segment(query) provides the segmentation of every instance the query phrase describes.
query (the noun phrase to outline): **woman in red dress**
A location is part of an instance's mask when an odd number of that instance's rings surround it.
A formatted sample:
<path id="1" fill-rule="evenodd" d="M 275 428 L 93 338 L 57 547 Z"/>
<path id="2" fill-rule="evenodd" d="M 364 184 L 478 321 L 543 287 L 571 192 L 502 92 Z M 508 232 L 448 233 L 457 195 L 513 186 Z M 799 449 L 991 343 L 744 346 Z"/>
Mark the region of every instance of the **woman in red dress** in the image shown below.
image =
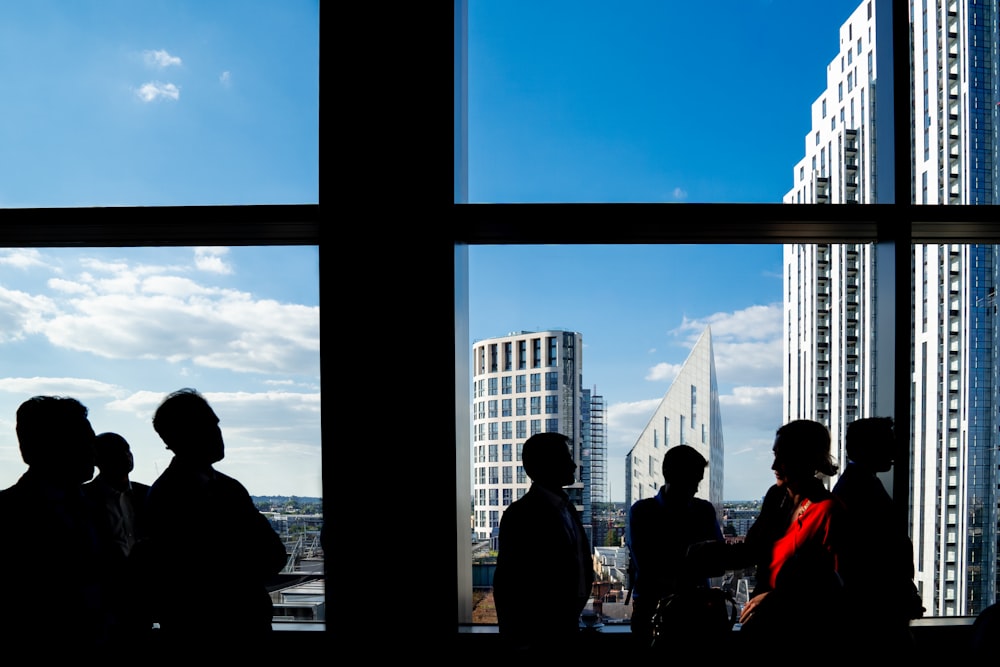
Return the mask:
<path id="1" fill-rule="evenodd" d="M 741 632 L 747 639 L 773 645 L 772 640 L 786 644 L 801 640 L 806 645 L 813 644 L 817 631 L 827 635 L 843 621 L 842 583 L 837 571 L 844 517 L 844 506 L 825 486 L 822 477 L 837 473 L 837 466 L 832 457 L 829 431 L 820 423 L 809 420 L 795 420 L 778 429 L 773 447 L 775 487 L 784 491 L 778 524 L 785 523 L 783 531 L 770 531 L 770 544 L 747 545 L 761 555 L 755 594 L 745 605 L 740 616 Z M 758 521 L 773 526 L 776 520 L 763 509 Z"/>

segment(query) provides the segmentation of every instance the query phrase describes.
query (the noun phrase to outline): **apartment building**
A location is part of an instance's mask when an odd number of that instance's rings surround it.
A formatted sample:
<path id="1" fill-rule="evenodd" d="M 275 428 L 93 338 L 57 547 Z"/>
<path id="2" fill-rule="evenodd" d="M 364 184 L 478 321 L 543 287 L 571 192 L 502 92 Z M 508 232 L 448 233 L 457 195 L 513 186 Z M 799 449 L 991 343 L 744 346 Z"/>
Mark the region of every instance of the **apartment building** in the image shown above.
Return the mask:
<path id="1" fill-rule="evenodd" d="M 583 386 L 583 334 L 561 330 L 534 332 L 518 332 L 473 343 L 472 402 L 472 455 L 473 533 L 477 539 L 488 539 L 495 550 L 498 528 L 504 509 L 526 493 L 531 483 L 521 463 L 523 444 L 532 435 L 542 432 L 559 432 L 569 437 L 577 467 L 576 483 L 565 489 L 581 516 L 593 545 L 592 501 L 601 500 L 604 492 L 604 449 L 603 398 Z"/>
<path id="2" fill-rule="evenodd" d="M 995 246 L 959 244 L 912 245 L 912 302 L 910 498 L 909 525 L 914 544 L 916 580 L 929 616 L 974 615 L 997 598 L 997 460 L 996 407 L 1000 360 L 995 298 L 997 260 Z M 911 66 L 911 190 L 914 204 L 993 204 L 996 184 L 996 99 L 997 2 L 952 1 L 911 3 Z M 847 424 L 876 410 L 877 247 L 870 244 L 801 244 L 784 246 L 784 420 L 807 417 L 828 424 L 842 463 L 847 461 L 842 441 Z M 827 69 L 827 87 L 812 105 L 812 126 L 805 142 L 805 155 L 793 169 L 793 188 L 784 196 L 784 203 L 880 203 L 877 156 L 889 131 L 879 129 L 879 104 L 878 85 L 877 0 L 865 0 L 840 28 L 840 50 Z"/>

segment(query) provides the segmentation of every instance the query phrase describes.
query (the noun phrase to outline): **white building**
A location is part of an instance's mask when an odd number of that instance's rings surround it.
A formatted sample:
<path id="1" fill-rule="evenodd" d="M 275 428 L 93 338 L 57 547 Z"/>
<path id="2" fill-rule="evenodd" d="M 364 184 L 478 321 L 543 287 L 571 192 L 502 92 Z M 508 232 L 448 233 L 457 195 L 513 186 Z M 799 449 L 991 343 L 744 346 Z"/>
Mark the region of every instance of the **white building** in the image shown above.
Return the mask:
<path id="1" fill-rule="evenodd" d="M 640 499 L 654 496 L 663 484 L 662 467 L 663 456 L 669 448 L 679 444 L 686 444 L 698 450 L 708 461 L 706 475 L 696 495 L 715 504 L 717 514 L 721 515 L 723 496 L 723 481 L 724 449 L 721 415 L 711 333 L 710 327 L 706 327 L 693 347 L 677 376 L 673 381 L 628 455 L 626 463 L 626 502 L 629 507 Z"/>
<path id="2" fill-rule="evenodd" d="M 592 544 L 591 484 L 597 481 L 599 494 L 603 493 L 604 460 L 603 399 L 582 388 L 582 335 L 576 332 L 551 330 L 536 332 L 521 332 L 477 342 L 473 344 L 472 428 L 473 532 L 478 539 L 490 539 L 496 549 L 496 534 L 504 509 L 526 493 L 531 483 L 521 463 L 523 444 L 532 435 L 542 432 L 557 432 L 568 436 L 578 466 L 575 484 L 565 489 L 580 513 Z"/>
<path id="3" fill-rule="evenodd" d="M 914 244 L 910 530 L 914 541 L 916 580 L 929 616 L 972 615 L 997 598 L 997 480 L 995 420 L 999 355 L 993 349 L 998 337 L 994 315 L 997 258 L 993 246 Z M 954 0 L 944 3 L 913 3 L 911 97 L 917 122 L 911 130 L 914 204 L 993 204 L 997 146 L 993 136 L 998 8 L 995 0 L 986 3 Z M 784 421 L 804 417 L 826 423 L 839 450 L 839 462 L 847 463 L 842 441 L 848 423 L 859 417 L 872 416 L 875 404 L 876 256 L 877 246 L 794 244 L 784 248 Z M 887 11 L 890 3 L 865 0 L 840 28 L 840 51 L 827 68 L 827 88 L 812 105 L 812 129 L 806 138 L 805 157 L 796 165 L 786 203 L 879 203 L 877 180 L 879 141 L 892 134 L 890 127 L 877 131 L 879 112 L 876 11 Z"/>

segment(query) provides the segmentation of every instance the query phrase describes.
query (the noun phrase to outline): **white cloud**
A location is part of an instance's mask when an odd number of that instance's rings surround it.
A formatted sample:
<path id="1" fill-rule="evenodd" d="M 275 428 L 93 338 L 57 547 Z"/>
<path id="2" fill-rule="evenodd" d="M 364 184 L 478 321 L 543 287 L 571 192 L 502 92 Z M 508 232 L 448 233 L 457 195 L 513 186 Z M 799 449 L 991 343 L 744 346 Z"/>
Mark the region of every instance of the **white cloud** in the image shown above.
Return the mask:
<path id="1" fill-rule="evenodd" d="M 182 62 L 181 58 L 171 55 L 165 50 L 147 50 L 143 52 L 143 59 L 147 66 L 161 69 L 173 66 L 180 66 Z"/>
<path id="2" fill-rule="evenodd" d="M 653 413 L 663 398 L 660 397 L 631 402 L 621 402 L 608 405 L 606 413 L 606 421 L 608 429 L 609 458 L 621 457 L 630 450 L 648 423 Z"/>
<path id="3" fill-rule="evenodd" d="M 232 267 L 224 261 L 224 256 L 229 253 L 229 249 L 224 247 L 199 247 L 195 249 L 195 265 L 198 270 L 220 274 L 229 274 L 233 273 Z"/>
<path id="4" fill-rule="evenodd" d="M 684 317 L 681 324 L 670 333 L 685 336 L 692 346 L 707 326 L 711 326 L 714 353 L 719 381 L 724 384 L 780 384 L 782 368 L 781 362 L 782 346 L 782 309 L 780 304 L 751 306 L 734 312 L 718 312 L 703 318 L 691 319 Z"/>
<path id="5" fill-rule="evenodd" d="M 123 390 L 115 385 L 89 379 L 58 377 L 37 377 L 25 378 L 0 378 L 0 392 L 19 394 L 28 397 L 38 395 L 51 395 L 70 396 L 82 400 L 86 398 L 102 396 L 106 397 L 120 395 Z"/>
<path id="6" fill-rule="evenodd" d="M 178 87 L 172 83 L 163 83 L 155 81 L 145 83 L 136 90 L 137 96 L 144 102 L 148 103 L 156 100 L 162 98 L 178 101 L 180 92 Z"/>
<path id="7" fill-rule="evenodd" d="M 687 199 L 688 193 L 683 189 L 677 186 L 672 192 L 672 196 L 674 200 L 683 200 Z"/>
<path id="8" fill-rule="evenodd" d="M 673 364 L 662 362 L 650 368 L 645 377 L 647 381 L 665 381 L 672 382 L 681 369 L 682 365 L 678 364 Z"/>
<path id="9" fill-rule="evenodd" d="M 25 269 L 30 267 L 45 266 L 40 252 L 36 249 L 12 249 L 3 252 L 0 256 L 0 266 L 8 266 L 21 269 Z"/>
<path id="10" fill-rule="evenodd" d="M 9 290 L 0 285 L 0 343 L 23 339 L 26 335 L 37 332 L 43 325 L 45 319 L 59 311 L 55 301 L 46 296 L 29 294 L 23 291 Z"/>
<path id="11" fill-rule="evenodd" d="M 91 287 L 78 281 L 74 281 L 58 278 L 52 278 L 47 281 L 47 285 L 55 291 L 67 294 L 92 294 L 93 291 Z"/>
<path id="12" fill-rule="evenodd" d="M 706 326 L 711 325 L 713 341 L 725 340 L 734 341 L 769 339 L 781 335 L 782 323 L 782 307 L 780 303 L 764 305 L 754 305 L 735 312 L 719 312 L 701 319 L 689 319 L 685 316 L 673 333 L 688 333 L 693 340 L 699 336 Z"/>
<path id="13" fill-rule="evenodd" d="M 231 73 L 228 71 L 224 71 L 219 75 L 219 80 L 222 85 L 227 87 L 231 85 Z"/>

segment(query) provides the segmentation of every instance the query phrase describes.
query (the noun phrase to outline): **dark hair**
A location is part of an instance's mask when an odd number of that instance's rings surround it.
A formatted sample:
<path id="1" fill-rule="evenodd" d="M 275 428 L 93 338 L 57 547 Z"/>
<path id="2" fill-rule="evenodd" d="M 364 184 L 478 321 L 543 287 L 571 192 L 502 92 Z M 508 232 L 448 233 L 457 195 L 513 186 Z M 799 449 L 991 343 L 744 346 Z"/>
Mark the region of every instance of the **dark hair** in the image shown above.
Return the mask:
<path id="1" fill-rule="evenodd" d="M 837 472 L 838 466 L 831 454 L 831 439 L 829 431 L 825 425 L 812 420 L 801 419 L 791 421 L 777 429 L 776 437 L 781 439 L 782 443 L 790 446 L 782 448 L 781 455 L 794 465 L 803 467 L 830 477 Z"/>
<path id="2" fill-rule="evenodd" d="M 546 471 L 552 469 L 554 463 L 562 460 L 566 453 L 569 441 L 568 436 L 555 432 L 545 432 L 533 435 L 524 443 L 522 454 L 522 462 L 525 473 L 529 478 L 535 479 L 540 473 L 544 475 Z"/>
<path id="3" fill-rule="evenodd" d="M 178 436 L 185 432 L 185 428 L 189 422 L 193 410 L 211 409 L 207 401 L 197 390 L 190 388 L 184 388 L 173 392 L 165 397 L 155 412 L 152 420 L 154 429 L 164 442 L 170 447 L 179 441 Z"/>
<path id="4" fill-rule="evenodd" d="M 891 457 L 894 438 L 893 426 L 894 422 L 893 417 L 872 417 L 855 420 L 849 424 L 846 431 L 845 444 L 846 453 L 849 459 L 857 461 L 864 461 L 872 458 L 880 452 L 884 452 Z"/>
<path id="5" fill-rule="evenodd" d="M 40 458 L 53 455 L 52 449 L 60 447 L 73 438 L 75 426 L 88 418 L 88 409 L 75 398 L 56 396 L 34 396 L 21 404 L 16 413 L 16 432 L 23 461 L 30 466 L 37 462 Z"/>
<path id="6" fill-rule="evenodd" d="M 667 450 L 662 461 L 662 474 L 666 483 L 672 483 L 678 481 L 693 481 L 702 477 L 708 462 L 697 450 L 688 445 L 677 445 Z"/>

